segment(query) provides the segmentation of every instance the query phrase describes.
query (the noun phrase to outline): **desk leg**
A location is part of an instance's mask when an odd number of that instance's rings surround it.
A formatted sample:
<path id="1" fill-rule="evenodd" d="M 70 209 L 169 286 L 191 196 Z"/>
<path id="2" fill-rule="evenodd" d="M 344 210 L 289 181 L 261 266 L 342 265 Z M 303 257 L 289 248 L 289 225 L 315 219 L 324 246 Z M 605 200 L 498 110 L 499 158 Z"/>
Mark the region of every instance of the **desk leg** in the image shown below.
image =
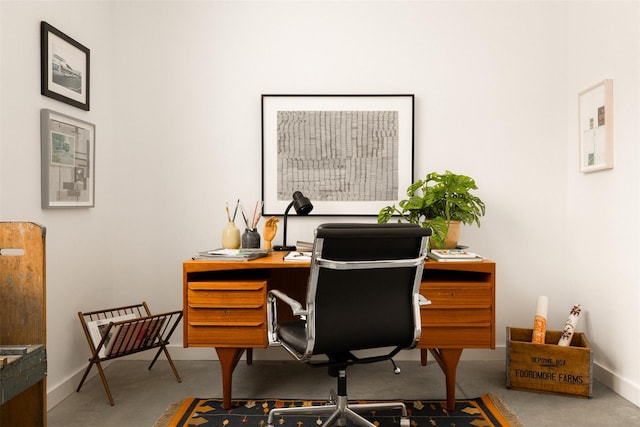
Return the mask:
<path id="1" fill-rule="evenodd" d="M 221 366 L 223 385 L 223 409 L 231 409 L 232 383 L 232 379 L 233 371 L 244 351 L 244 348 L 222 348 L 216 347 L 215 349 Z"/>
<path id="2" fill-rule="evenodd" d="M 428 350 L 426 349 L 420 349 L 420 352 L 421 366 L 426 366 L 427 364 L 427 358 Z"/>
<path id="3" fill-rule="evenodd" d="M 447 408 L 450 411 L 455 411 L 456 374 L 458 363 L 462 353 L 463 349 L 429 349 L 436 360 L 445 374 L 446 382 Z"/>

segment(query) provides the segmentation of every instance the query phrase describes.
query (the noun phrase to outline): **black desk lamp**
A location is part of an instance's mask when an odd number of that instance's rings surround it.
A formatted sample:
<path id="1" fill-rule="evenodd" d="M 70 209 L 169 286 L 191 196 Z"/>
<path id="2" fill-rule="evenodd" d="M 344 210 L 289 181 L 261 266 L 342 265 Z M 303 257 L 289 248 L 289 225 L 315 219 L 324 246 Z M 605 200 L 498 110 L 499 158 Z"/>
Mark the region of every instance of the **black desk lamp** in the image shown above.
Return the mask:
<path id="1" fill-rule="evenodd" d="M 307 215 L 313 210 L 313 206 L 310 200 L 306 197 L 299 191 L 295 191 L 293 194 L 293 198 L 292 202 L 288 205 L 284 213 L 283 236 L 283 246 L 274 246 L 274 251 L 292 251 L 296 250 L 296 246 L 286 246 L 287 226 L 287 218 L 289 210 L 293 206 L 295 210 L 298 215 Z"/>

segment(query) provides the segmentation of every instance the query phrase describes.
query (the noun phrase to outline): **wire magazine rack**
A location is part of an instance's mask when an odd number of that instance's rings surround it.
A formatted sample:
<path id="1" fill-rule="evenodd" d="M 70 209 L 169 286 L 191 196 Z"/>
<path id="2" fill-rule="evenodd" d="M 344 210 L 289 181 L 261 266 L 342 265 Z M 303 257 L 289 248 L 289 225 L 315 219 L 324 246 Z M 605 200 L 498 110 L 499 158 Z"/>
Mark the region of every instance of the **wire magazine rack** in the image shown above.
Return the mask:
<path id="1" fill-rule="evenodd" d="M 183 311 L 179 310 L 152 315 L 145 301 L 139 304 L 131 305 L 88 312 L 78 312 L 78 316 L 91 351 L 89 362 L 76 391 L 80 391 L 92 367 L 96 365 L 111 406 L 114 402 L 101 362 L 152 349 L 158 349 L 148 368 L 150 370 L 163 351 L 178 382 L 182 381 L 171 358 L 167 348 L 170 338 L 183 316 Z"/>

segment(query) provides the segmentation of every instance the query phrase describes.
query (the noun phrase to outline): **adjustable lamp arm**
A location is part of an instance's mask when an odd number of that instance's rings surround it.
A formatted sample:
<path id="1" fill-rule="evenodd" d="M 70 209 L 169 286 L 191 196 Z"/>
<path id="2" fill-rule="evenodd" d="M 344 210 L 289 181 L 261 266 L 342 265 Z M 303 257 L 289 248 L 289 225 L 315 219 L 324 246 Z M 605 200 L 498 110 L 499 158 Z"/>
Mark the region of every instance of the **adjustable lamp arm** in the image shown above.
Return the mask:
<path id="1" fill-rule="evenodd" d="M 287 228 L 287 222 L 288 214 L 291 208 L 294 207 L 297 214 L 300 215 L 308 215 L 313 208 L 312 202 L 299 191 L 295 191 L 292 196 L 293 200 L 287 207 L 284 213 L 283 230 L 283 246 L 275 246 L 273 250 L 280 251 L 292 251 L 296 250 L 296 246 L 286 246 Z"/>
<path id="2" fill-rule="evenodd" d="M 278 250 L 295 250 L 296 248 L 295 246 L 291 247 L 287 245 L 287 223 L 288 213 L 294 203 L 294 201 L 292 201 L 287 207 L 284 213 L 283 228 L 283 245 L 275 248 L 282 248 L 280 249 L 275 249 Z"/>

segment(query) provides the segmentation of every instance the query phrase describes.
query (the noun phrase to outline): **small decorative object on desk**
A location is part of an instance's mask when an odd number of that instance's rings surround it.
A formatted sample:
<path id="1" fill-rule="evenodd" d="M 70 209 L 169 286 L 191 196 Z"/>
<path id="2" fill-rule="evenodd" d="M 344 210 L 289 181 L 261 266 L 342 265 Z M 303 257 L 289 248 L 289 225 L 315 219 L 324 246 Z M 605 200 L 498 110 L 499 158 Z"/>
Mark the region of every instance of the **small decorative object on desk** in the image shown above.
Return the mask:
<path id="1" fill-rule="evenodd" d="M 246 228 L 241 238 L 241 248 L 260 248 L 260 235 L 256 228 Z"/>
<path id="2" fill-rule="evenodd" d="M 229 207 L 226 203 L 226 212 L 228 221 L 227 225 L 223 231 L 222 236 L 222 247 L 228 249 L 236 249 L 240 248 L 241 242 L 240 237 L 240 233 L 239 229 L 235 226 L 235 220 L 239 207 L 240 201 L 238 198 L 234 211 L 233 216 L 230 215 Z"/>
<path id="3" fill-rule="evenodd" d="M 224 229 L 222 235 L 222 247 L 229 249 L 236 249 L 240 248 L 240 232 L 233 221 L 230 221 Z"/>
<path id="4" fill-rule="evenodd" d="M 272 249 L 272 241 L 277 231 L 277 223 L 280 221 L 274 216 L 272 216 L 266 220 L 263 228 L 263 232 L 265 243 L 265 249 Z"/>
<path id="5" fill-rule="evenodd" d="M 484 257 L 474 253 L 468 251 L 464 249 L 433 249 L 427 253 L 429 258 L 440 262 L 478 262 L 484 260 Z"/>

